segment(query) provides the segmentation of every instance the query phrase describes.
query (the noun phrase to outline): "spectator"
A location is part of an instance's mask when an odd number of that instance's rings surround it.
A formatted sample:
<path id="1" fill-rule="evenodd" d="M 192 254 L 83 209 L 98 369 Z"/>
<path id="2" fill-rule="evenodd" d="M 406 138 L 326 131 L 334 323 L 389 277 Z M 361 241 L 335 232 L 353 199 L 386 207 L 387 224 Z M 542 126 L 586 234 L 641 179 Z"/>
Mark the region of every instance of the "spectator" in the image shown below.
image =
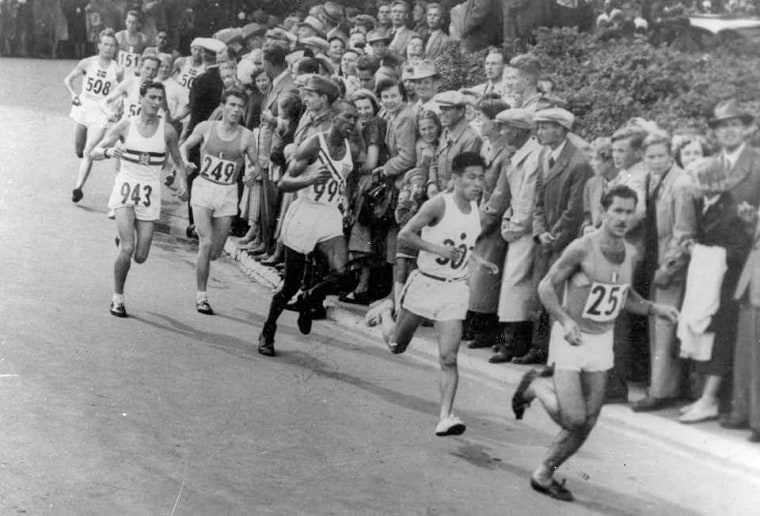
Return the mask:
<path id="1" fill-rule="evenodd" d="M 367 32 L 360 26 L 356 26 L 352 28 L 349 38 L 349 47 L 351 48 L 363 50 L 365 49 L 367 43 L 366 38 Z"/>
<path id="2" fill-rule="evenodd" d="M 673 138 L 673 154 L 677 165 L 685 170 L 693 163 L 708 155 L 709 154 L 706 140 L 703 136 L 696 134 L 688 135 L 675 135 Z"/>
<path id="3" fill-rule="evenodd" d="M 469 348 L 482 348 L 494 346 L 498 341 L 498 319 L 497 315 L 501 269 L 496 273 L 483 267 L 479 267 L 471 269 L 470 282 L 470 300 L 468 311 L 469 328 L 473 341 L 469 344 Z M 487 203 L 504 166 L 513 149 L 506 144 L 495 120 L 498 114 L 508 109 L 508 105 L 497 96 L 487 97 L 478 102 L 475 107 L 482 133 L 490 145 L 481 147 L 481 154 L 486 165 L 483 196 L 480 205 Z M 482 227 L 473 252 L 486 261 L 497 264 L 503 263 L 507 248 L 506 241 L 501 237 L 499 224 L 493 224 L 486 228 Z"/>
<path id="4" fill-rule="evenodd" d="M 541 73 L 539 62 L 532 54 L 522 54 L 510 59 L 509 66 L 516 70 L 515 75 L 515 82 L 513 86 L 515 95 L 520 97 L 520 107 L 536 111 L 536 105 L 542 96 L 538 88 L 538 83 Z"/>
<path id="5" fill-rule="evenodd" d="M 71 45 L 72 56 L 77 59 L 81 59 L 85 56 L 87 40 L 87 16 L 85 10 L 87 4 L 87 0 L 73 0 L 64 3 L 64 12 L 68 25 L 69 41 Z M 0 15 L 0 25 L 2 22 Z"/>
<path id="6" fill-rule="evenodd" d="M 372 56 L 379 61 L 379 66 L 386 66 L 394 69 L 400 65 L 400 59 L 391 53 L 389 46 L 391 39 L 387 32 L 377 29 L 368 33 L 366 40 L 372 51 Z"/>
<path id="7" fill-rule="evenodd" d="M 382 1 L 378 3 L 377 24 L 376 28 L 385 31 L 390 31 L 392 26 L 391 15 L 391 6 L 390 2 Z"/>
<path id="8" fill-rule="evenodd" d="M 416 103 L 411 107 L 417 114 L 429 110 L 440 114 L 440 109 L 438 103 L 433 99 L 438 91 L 438 81 L 440 77 L 435 65 L 432 61 L 426 60 L 422 60 L 414 68 L 412 79 L 417 98 Z"/>
<path id="9" fill-rule="evenodd" d="M 650 273 L 654 271 L 650 299 L 657 303 L 667 304 L 680 309 L 685 291 L 686 271 L 688 257 L 683 250 L 684 242 L 694 238 L 697 232 L 695 207 L 696 191 L 690 176 L 674 163 L 671 146 L 671 139 L 667 133 L 651 133 L 643 142 L 644 161 L 651 175 L 648 194 L 648 209 L 645 220 L 647 241 L 645 247 L 648 254 L 645 265 Z M 632 409 L 637 412 L 659 410 L 679 396 L 681 379 L 680 362 L 678 358 L 675 326 L 664 321 L 650 318 L 649 324 L 650 358 L 650 382 L 647 397 L 634 403 Z"/>
<path id="10" fill-rule="evenodd" d="M 439 94 L 434 97 L 440 108 L 440 116 L 443 129 L 436 159 L 431 164 L 428 179 L 427 195 L 431 198 L 437 193 L 448 189 L 451 172 L 451 165 L 454 157 L 464 152 L 480 152 L 482 141 L 470 126 L 465 118 L 466 100 L 462 94 L 456 91 L 448 91 Z"/>
<path id="11" fill-rule="evenodd" d="M 610 138 L 600 137 L 592 142 L 590 162 L 594 175 L 586 183 L 583 196 L 584 216 L 582 227 L 583 235 L 600 227 L 604 211 L 601 202 L 602 196 L 610 187 L 610 183 L 615 180 L 618 171 L 615 167 L 612 155 L 612 143 Z"/>
<path id="12" fill-rule="evenodd" d="M 425 47 L 425 58 L 429 60 L 434 60 L 445 52 L 452 42 L 449 37 L 443 30 L 443 11 L 441 5 L 437 3 L 429 3 L 427 7 L 425 20 L 427 37 Z"/>
<path id="13" fill-rule="evenodd" d="M 393 79 L 385 79 L 378 82 L 376 90 L 379 95 L 387 116 L 388 124 L 385 140 L 386 147 L 389 158 L 385 163 L 375 169 L 374 173 L 397 189 L 399 188 L 403 174 L 413 167 L 416 161 L 415 151 L 416 119 L 414 113 L 408 105 L 406 97 L 406 90 L 400 81 Z M 399 227 L 393 223 L 388 229 L 386 241 L 386 262 L 395 266 Z M 396 291 L 393 296 L 397 303 L 400 292 Z"/>
<path id="14" fill-rule="evenodd" d="M 568 140 L 568 134 L 571 130 L 574 120 L 573 114 L 559 107 L 535 111 L 536 135 L 538 142 L 545 146 L 540 162 L 540 171 L 536 186 L 535 209 L 533 219 L 533 235 L 537 242 L 534 269 L 534 280 L 541 279 L 567 246 L 579 233 L 583 212 L 583 189 L 592 172 L 585 154 Z M 526 364 L 544 363 L 547 357 L 549 321 L 548 314 L 544 310 L 534 330 L 535 337 L 531 348 L 525 355 L 513 359 L 513 363 Z"/>
<path id="15" fill-rule="evenodd" d="M 470 88 L 482 97 L 493 94 L 503 95 L 502 84 L 502 80 L 505 62 L 503 53 L 498 48 L 490 47 L 485 59 L 484 66 L 484 70 L 486 77 L 486 82 Z"/>
<path id="16" fill-rule="evenodd" d="M 245 47 L 250 51 L 262 48 L 265 42 L 265 35 L 267 30 L 267 26 L 257 23 L 249 23 L 242 28 L 242 39 L 243 37 Z"/>
<path id="17" fill-rule="evenodd" d="M 379 61 L 373 56 L 364 55 L 364 56 L 359 57 L 355 65 L 357 78 L 360 88 L 367 89 L 371 91 L 375 91 L 375 74 L 379 68 Z"/>
<path id="18" fill-rule="evenodd" d="M 416 160 L 416 166 L 423 168 L 428 171 L 438 149 L 440 136 L 442 132 L 442 128 L 440 120 L 437 114 L 433 111 L 427 110 L 417 115 L 416 119 L 418 135 L 415 146 Z"/>
<path id="19" fill-rule="evenodd" d="M 511 106 L 520 106 L 522 103 L 521 95 L 517 93 L 518 70 L 510 66 L 505 66 L 503 69 L 501 81 L 502 99 Z M 554 106 L 558 108 L 562 106 Z"/>
<path id="20" fill-rule="evenodd" d="M 165 30 L 159 30 L 155 36 L 155 46 L 149 47 L 145 49 L 145 53 L 164 54 L 169 54 L 173 60 L 179 58 L 180 56 L 179 52 L 173 48 L 170 44 L 168 32 Z"/>
<path id="21" fill-rule="evenodd" d="M 373 299 L 373 293 L 370 289 L 370 276 L 373 269 L 382 268 L 386 265 L 385 244 L 387 228 L 373 224 L 369 221 L 361 220 L 356 212 L 356 201 L 353 204 L 354 213 L 348 246 L 352 261 L 360 264 L 359 282 L 352 293 L 342 296 L 339 300 L 353 304 L 368 305 Z M 363 198 L 375 184 L 371 172 L 388 157 L 385 149 L 386 121 L 378 117 L 379 105 L 375 96 L 371 91 L 359 89 L 351 96 L 351 100 L 357 108 L 364 150 L 366 155 L 356 189 L 356 200 Z"/>
<path id="22" fill-rule="evenodd" d="M 414 86 L 414 66 L 404 66 L 401 73 L 401 79 L 407 92 L 408 102 L 412 107 L 416 103 L 418 98 Z"/>
<path id="23" fill-rule="evenodd" d="M 336 74 L 339 74 L 342 62 L 342 58 L 346 50 L 346 43 L 342 34 L 336 34 L 328 39 L 328 46 L 327 56 Z"/>
<path id="24" fill-rule="evenodd" d="M 409 66 L 413 67 L 415 65 L 424 57 L 424 42 L 421 36 L 414 34 L 409 40 L 409 41 L 404 54 L 406 59 L 402 68 L 405 68 Z"/>
<path id="25" fill-rule="evenodd" d="M 405 55 L 406 49 L 411 38 L 415 33 L 407 27 L 409 7 L 405 0 L 394 0 L 391 5 L 391 20 L 392 26 L 390 30 L 390 35 L 392 39 L 389 44 L 389 50 L 397 56 L 401 56 Z"/>
<path id="26" fill-rule="evenodd" d="M 149 43 L 158 46 L 158 42 L 156 38 L 160 28 L 167 27 L 167 19 L 163 0 L 142 0 L 141 10 L 142 20 L 142 30 L 145 34 Z M 168 33 L 166 35 L 168 40 Z"/>
<path id="27" fill-rule="evenodd" d="M 531 314 L 535 307 L 532 269 L 534 265 L 535 243 L 533 236 L 533 216 L 542 147 L 535 138 L 531 137 L 533 129 L 533 115 L 530 111 L 518 108 L 504 111 L 497 115 L 496 119 L 504 138 L 504 144 L 516 150 L 503 166 L 494 192 L 483 210 L 488 223 L 497 227 L 508 248 L 503 264 L 498 303 L 498 318 L 501 334 L 497 349 L 489 359 L 491 363 L 509 362 L 513 357 L 521 357 L 528 351 L 533 331 Z"/>

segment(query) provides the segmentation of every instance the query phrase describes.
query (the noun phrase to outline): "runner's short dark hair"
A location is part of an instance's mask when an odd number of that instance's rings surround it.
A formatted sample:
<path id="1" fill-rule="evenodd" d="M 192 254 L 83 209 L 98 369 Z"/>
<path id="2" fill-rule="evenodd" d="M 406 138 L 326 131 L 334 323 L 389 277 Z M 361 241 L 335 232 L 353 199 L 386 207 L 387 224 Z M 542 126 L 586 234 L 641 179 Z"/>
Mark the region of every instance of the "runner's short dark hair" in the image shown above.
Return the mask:
<path id="1" fill-rule="evenodd" d="M 157 81 L 145 81 L 140 85 L 139 93 L 140 97 L 144 97 L 149 89 L 160 89 L 165 97 L 166 95 L 164 84 Z"/>
<path id="2" fill-rule="evenodd" d="M 247 104 L 248 99 L 248 95 L 244 91 L 239 88 L 233 87 L 224 90 L 221 96 L 221 104 L 226 104 L 228 98 L 232 96 L 238 98 L 242 100 L 244 104 Z"/>
<path id="3" fill-rule="evenodd" d="M 609 189 L 601 198 L 601 204 L 604 210 L 606 211 L 612 203 L 614 198 L 616 197 L 624 199 L 633 199 L 635 206 L 638 202 L 638 197 L 635 191 L 626 185 L 616 185 Z"/>
<path id="4" fill-rule="evenodd" d="M 456 175 L 461 175 L 467 167 L 474 166 L 480 166 L 485 170 L 487 167 L 484 158 L 477 152 L 467 151 L 469 152 L 464 152 L 454 157 L 452 163 L 452 173 Z"/>

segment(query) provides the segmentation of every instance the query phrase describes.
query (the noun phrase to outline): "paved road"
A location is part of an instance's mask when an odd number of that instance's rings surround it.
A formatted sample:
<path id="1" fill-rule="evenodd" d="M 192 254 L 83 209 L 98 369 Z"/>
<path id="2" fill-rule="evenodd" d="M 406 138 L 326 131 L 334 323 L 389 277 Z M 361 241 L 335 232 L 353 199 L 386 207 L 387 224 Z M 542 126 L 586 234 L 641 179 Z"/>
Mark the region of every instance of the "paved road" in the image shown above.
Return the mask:
<path id="1" fill-rule="evenodd" d="M 194 308 L 194 250 L 191 242 L 159 233 L 149 261 L 131 271 L 126 290 L 129 320 L 109 316 L 114 226 L 105 216 L 105 204 L 114 176 L 109 164 L 98 163 L 79 206 L 69 200 L 76 167 L 65 92 L 59 82 L 74 62 L 0 59 L 0 403 L 2 418 L 0 426 L 0 514 L 173 514 L 518 515 L 757 514 L 759 479 L 756 471 L 730 468 L 693 449 L 668 443 L 604 419 L 582 452 L 561 470 L 579 501 L 565 505 L 532 493 L 526 480 L 556 429 L 536 407 L 518 424 L 506 411 L 512 388 L 481 377 L 464 376 L 456 406 L 468 426 L 468 432 L 457 438 L 435 438 L 437 386 L 435 364 L 417 352 L 396 358 L 363 332 L 318 322 L 309 338 L 298 334 L 293 315 L 284 315 L 278 338 L 279 358 L 260 358 L 253 345 L 271 293 L 247 280 L 232 262 L 223 259 L 214 266 L 209 292 L 218 316 L 197 315 Z"/>

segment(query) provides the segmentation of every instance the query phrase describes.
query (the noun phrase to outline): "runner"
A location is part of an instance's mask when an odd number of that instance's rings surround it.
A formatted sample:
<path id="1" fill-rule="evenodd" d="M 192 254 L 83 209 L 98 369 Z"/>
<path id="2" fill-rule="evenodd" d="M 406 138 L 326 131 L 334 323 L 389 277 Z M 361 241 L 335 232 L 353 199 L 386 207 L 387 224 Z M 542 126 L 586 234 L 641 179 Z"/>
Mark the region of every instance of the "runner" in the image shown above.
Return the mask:
<path id="1" fill-rule="evenodd" d="M 147 38 L 145 34 L 139 31 L 140 23 L 140 15 L 137 11 L 131 10 L 126 14 L 125 25 L 126 29 L 116 33 L 116 37 L 119 52 L 117 57 L 119 65 L 124 69 L 125 77 L 137 75 L 139 65 L 141 61 L 141 57 L 147 45 Z"/>
<path id="2" fill-rule="evenodd" d="M 295 305 L 299 312 L 298 323 L 299 330 L 304 334 L 310 334 L 312 321 L 310 311 L 315 299 L 322 299 L 338 287 L 348 288 L 345 284 L 350 279 L 347 274 L 347 244 L 343 234 L 344 191 L 347 177 L 353 169 L 352 150 L 349 141 L 358 119 L 358 112 L 352 103 L 339 99 L 333 105 L 333 117 L 329 130 L 309 137 L 297 150 L 286 173 L 280 181 L 280 188 L 287 192 L 298 192 L 298 198 L 288 207 L 282 227 L 282 239 L 285 251 L 285 264 L 283 284 L 272 299 L 268 316 L 259 338 L 258 353 L 267 356 L 275 356 L 274 341 L 277 320 L 289 301 L 298 290 L 301 284 L 307 260 L 307 255 L 316 249 L 324 255 L 329 264 L 330 273 L 318 283 L 299 295 Z M 312 86 L 320 90 L 338 89 L 329 79 L 314 75 L 310 79 Z"/>
<path id="3" fill-rule="evenodd" d="M 203 59 L 203 47 L 199 44 L 203 41 L 199 38 L 195 38 L 192 42 L 190 47 L 191 55 L 177 58 L 174 63 L 172 72 L 180 86 L 184 88 L 188 96 L 193 83 L 196 77 L 203 73 L 206 69 Z"/>
<path id="4" fill-rule="evenodd" d="M 164 87 L 160 83 L 148 81 L 143 83 L 140 89 L 141 110 L 139 116 L 123 118 L 111 129 L 104 139 L 92 152 L 92 158 L 97 160 L 119 157 L 119 169 L 108 205 L 114 211 L 117 224 L 119 251 L 114 266 L 114 292 L 110 309 L 111 314 L 118 317 L 127 317 L 124 299 L 124 286 L 133 255 L 136 263 L 141 264 L 147 259 L 151 244 L 155 220 L 159 218 L 161 206 L 160 175 L 166 156 L 167 150 L 181 171 L 180 178 L 186 177 L 177 142 L 178 137 L 174 129 L 158 116 L 165 99 Z M 177 195 L 183 200 L 187 199 L 186 183 L 182 181 Z"/>
<path id="5" fill-rule="evenodd" d="M 146 55 L 141 59 L 140 66 L 140 75 L 126 77 L 124 81 L 118 84 L 105 99 L 104 111 L 110 114 L 112 120 L 117 117 L 119 109 L 117 101 L 122 100 L 123 102 L 121 114 L 121 119 L 138 116 L 140 115 L 141 105 L 141 97 L 140 92 L 142 83 L 152 81 L 156 78 L 160 64 L 160 59 L 155 55 Z M 163 105 L 158 115 L 162 117 L 166 106 L 166 100 L 164 96 Z"/>
<path id="6" fill-rule="evenodd" d="M 555 321 L 551 331 L 548 363 L 550 367 L 541 373 L 533 369 L 524 375 L 512 399 L 512 408 L 517 419 L 521 419 L 526 408 L 534 398 L 538 398 L 551 417 L 562 429 L 544 460 L 531 476 L 530 487 L 541 493 L 563 501 L 573 501 L 572 493 L 554 478 L 555 471 L 580 448 L 595 425 L 604 399 L 607 373 L 613 366 L 613 331 L 615 320 L 622 308 L 640 315 L 652 314 L 675 323 L 679 316 L 677 309 L 671 306 L 653 303 L 642 298 L 631 286 L 636 250 L 624 238 L 634 216 L 637 202 L 636 193 L 627 186 L 619 185 L 610 189 L 600 201 L 604 210 L 601 228 L 574 241 L 566 248 L 538 287 L 539 298 Z M 557 292 L 565 288 L 564 305 L 560 304 Z"/>
<path id="7" fill-rule="evenodd" d="M 197 287 L 196 306 L 199 313 L 213 315 L 206 292 L 211 260 L 215 260 L 220 256 L 227 238 L 233 217 L 238 213 L 238 193 L 237 180 L 244 163 L 244 155 L 255 163 L 257 157 L 251 131 L 238 124 L 245 113 L 247 94 L 235 88 L 224 91 L 222 98 L 222 121 L 202 121 L 180 148 L 188 173 L 194 173 L 197 167 L 188 160 L 189 149 L 201 144 L 201 169 L 197 178 L 192 184 L 191 206 L 199 239 L 196 275 Z"/>
<path id="8" fill-rule="evenodd" d="M 104 136 L 108 122 L 108 117 L 104 111 L 107 97 L 121 80 L 123 73 L 114 59 L 117 47 L 117 42 L 113 31 L 108 28 L 100 32 L 97 56 L 86 58 L 79 62 L 69 75 L 64 80 L 64 84 L 71 96 L 73 105 L 70 116 L 76 122 L 75 135 L 75 153 L 81 160 L 76 184 L 72 192 L 72 201 L 78 203 L 83 197 L 82 190 L 92 168 L 90 153 Z M 83 75 L 82 91 L 79 95 L 74 91 L 72 83 L 75 78 Z"/>
<path id="9" fill-rule="evenodd" d="M 453 190 L 429 199 L 399 232 L 399 242 L 401 246 L 419 250 L 417 269 L 410 274 L 400 294 L 397 320 L 392 333 L 383 331 L 384 338 L 392 353 L 399 354 L 405 351 L 423 318 L 433 320 L 438 337 L 440 371 L 440 413 L 435 432 L 438 436 L 461 435 L 467 427 L 452 411 L 458 383 L 457 356 L 461 340 L 462 326 L 469 304 L 468 268 L 475 242 L 481 230 L 479 210 L 477 204 L 484 187 L 485 162 L 478 153 L 464 152 L 454 157 L 452 163 Z M 382 315 L 385 325 L 390 318 L 390 308 Z"/>

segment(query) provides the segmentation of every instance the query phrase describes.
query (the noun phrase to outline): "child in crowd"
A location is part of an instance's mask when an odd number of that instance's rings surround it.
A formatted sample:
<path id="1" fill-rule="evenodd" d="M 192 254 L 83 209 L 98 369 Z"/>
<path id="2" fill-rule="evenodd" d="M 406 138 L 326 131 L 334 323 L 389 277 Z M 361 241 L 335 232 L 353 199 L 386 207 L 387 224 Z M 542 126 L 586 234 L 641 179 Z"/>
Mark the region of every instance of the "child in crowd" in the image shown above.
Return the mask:
<path id="1" fill-rule="evenodd" d="M 438 148 L 439 140 L 442 130 L 442 126 L 439 118 L 437 114 L 430 110 L 426 110 L 417 115 L 417 125 L 418 135 L 415 148 L 417 159 L 416 166 L 427 170 L 435 156 Z"/>

